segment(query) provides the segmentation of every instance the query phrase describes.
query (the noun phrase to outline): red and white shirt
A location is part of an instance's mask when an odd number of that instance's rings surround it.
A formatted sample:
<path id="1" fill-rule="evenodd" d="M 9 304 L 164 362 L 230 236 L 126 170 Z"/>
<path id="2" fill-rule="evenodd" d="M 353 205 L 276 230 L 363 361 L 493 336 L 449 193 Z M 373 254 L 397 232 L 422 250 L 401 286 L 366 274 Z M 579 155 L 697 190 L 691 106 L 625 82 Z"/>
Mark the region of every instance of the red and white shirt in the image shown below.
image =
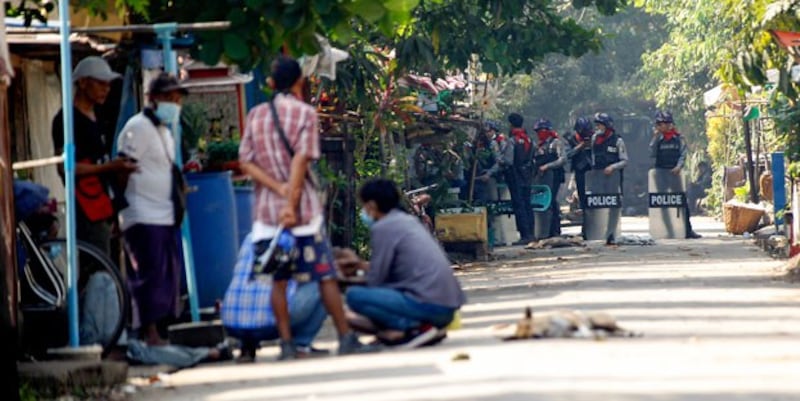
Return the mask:
<path id="1" fill-rule="evenodd" d="M 264 103 L 253 108 L 248 115 L 244 134 L 241 140 L 239 152 L 240 161 L 253 163 L 259 167 L 268 175 L 281 182 L 288 182 L 290 173 L 291 157 L 275 127 L 270 104 Z M 278 115 L 278 119 L 295 154 L 302 154 L 316 161 L 320 156 L 319 123 L 315 108 L 291 95 L 279 94 L 273 99 Z M 253 240 L 269 239 L 273 237 L 279 223 L 279 213 L 289 200 L 256 182 L 254 190 L 255 197 L 254 210 Z M 323 206 L 312 183 L 305 178 L 299 209 L 299 226 L 291 230 L 296 236 L 304 236 L 316 234 L 322 225 Z"/>

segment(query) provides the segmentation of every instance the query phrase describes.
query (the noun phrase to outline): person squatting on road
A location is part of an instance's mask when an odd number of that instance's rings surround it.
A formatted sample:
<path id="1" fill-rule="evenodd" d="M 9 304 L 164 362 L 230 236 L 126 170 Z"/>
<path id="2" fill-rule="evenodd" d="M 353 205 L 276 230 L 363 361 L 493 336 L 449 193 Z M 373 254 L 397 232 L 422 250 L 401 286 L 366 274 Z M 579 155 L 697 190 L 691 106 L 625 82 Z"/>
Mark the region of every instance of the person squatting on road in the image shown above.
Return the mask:
<path id="1" fill-rule="evenodd" d="M 655 120 L 656 124 L 650 144 L 650 156 L 655 159 L 655 168 L 660 169 L 667 169 L 676 175 L 680 175 L 686 159 L 688 148 L 684 138 L 675 128 L 672 114 L 668 111 L 658 111 L 655 116 Z M 690 218 L 690 212 L 688 199 L 684 199 L 684 216 L 687 233 L 686 238 L 693 239 L 701 238 L 701 236 L 692 230 Z"/>
<path id="2" fill-rule="evenodd" d="M 117 146 L 119 155 L 137 163 L 138 169 L 119 185 L 124 191 L 125 208 L 119 212 L 119 221 L 123 236 L 125 248 L 130 260 L 128 279 L 133 299 L 137 307 L 142 339 L 150 345 L 159 345 L 166 342 L 160 337 L 157 327 L 158 323 L 177 316 L 182 263 L 179 236 L 181 215 L 177 215 L 173 197 L 173 170 L 175 147 L 171 129 L 179 122 L 182 99 L 188 93 L 175 77 L 166 73 L 162 73 L 150 83 L 148 95 L 151 104 L 141 112 L 131 117 L 121 131 Z"/>
<path id="3" fill-rule="evenodd" d="M 225 294 L 221 310 L 221 319 L 228 335 L 241 341 L 240 355 L 236 362 L 254 362 L 257 350 L 261 341 L 275 340 L 280 338 L 275 315 L 271 307 L 272 281 L 262 277 L 254 279 L 251 274 L 255 260 L 254 247 L 251 234 L 247 234 L 240 249 L 232 280 Z M 293 334 L 297 358 L 319 355 L 328 355 L 327 351 L 313 347 L 312 342 L 320 330 L 328 315 L 322 303 L 318 284 L 311 282 L 299 283 L 294 280 L 289 280 L 286 291 L 291 330 Z"/>
<path id="4" fill-rule="evenodd" d="M 77 238 L 95 246 L 114 260 L 110 255 L 111 221 L 114 214 L 114 208 L 109 190 L 110 185 L 116 180 L 118 175 L 126 175 L 137 170 L 137 165 L 124 157 L 111 160 L 109 154 L 110 148 L 96 113 L 96 107 L 105 103 L 111 90 L 111 82 L 122 76 L 114 72 L 105 60 L 99 57 L 92 56 L 82 59 L 77 65 L 72 73 L 75 92 L 73 103 L 73 117 L 75 156 L 75 184 Z M 55 155 L 59 156 L 64 153 L 63 108 L 53 117 L 51 131 Z M 59 175 L 64 179 L 63 164 L 58 164 Z"/>
<path id="5" fill-rule="evenodd" d="M 531 193 L 533 162 L 532 164 L 533 146 L 527 133 L 523 127 L 524 118 L 515 112 L 507 116 L 511 127 L 509 142 L 503 153 L 501 165 L 505 167 L 505 181 L 509 189 L 514 213 L 516 226 L 521 238 L 513 245 L 526 245 L 534 240 L 533 235 L 534 216 L 531 204 Z"/>
<path id="6" fill-rule="evenodd" d="M 586 196 L 585 173 L 591 169 L 592 165 L 592 151 L 591 140 L 593 133 L 592 124 L 590 119 L 583 117 L 579 117 L 574 124 L 574 133 L 567 138 L 570 149 L 567 153 L 567 157 L 571 160 L 571 167 L 574 174 L 576 187 L 578 192 L 579 202 L 579 208 L 583 211 L 586 207 Z"/>
<path id="7" fill-rule="evenodd" d="M 323 228 L 323 206 L 309 173 L 311 162 L 320 158 L 319 122 L 315 108 L 302 100 L 304 81 L 299 63 L 293 59 L 281 56 L 273 62 L 269 82 L 276 92 L 272 101 L 255 107 L 249 112 L 245 132 L 240 145 L 239 156 L 243 171 L 255 180 L 255 217 L 252 231 L 258 257 L 265 253 L 270 241 L 277 237 L 281 226 L 290 230 L 296 238 L 296 245 L 299 255 L 294 270 L 282 269 L 274 273 L 271 304 L 276 320 L 280 337 L 280 360 L 291 359 L 297 357 L 297 345 L 292 335 L 287 293 L 289 279 L 294 278 L 299 282 L 318 281 L 323 304 L 332 317 L 339 336 L 339 355 L 376 350 L 361 343 L 348 326 L 345 316 L 342 299 L 336 280 L 337 276 L 330 244 Z"/>
<path id="8" fill-rule="evenodd" d="M 567 160 L 567 156 L 564 147 L 564 143 L 553 129 L 552 123 L 548 120 L 543 118 L 538 120 L 534 126 L 534 130 L 537 135 L 537 143 L 536 150 L 533 157 L 536 174 L 544 174 L 548 171 L 552 171 L 552 180 L 548 183 L 551 194 L 551 201 L 550 205 L 552 218 L 548 237 L 555 237 L 561 235 L 561 219 L 560 208 L 558 200 L 558 195 L 561 184 L 564 182 L 564 166 Z"/>
<path id="9" fill-rule="evenodd" d="M 446 254 L 434 237 L 416 218 L 399 209 L 400 195 L 394 182 L 386 179 L 376 179 L 365 184 L 359 191 L 359 197 L 362 204 L 361 218 L 370 229 L 371 260 L 367 262 L 358 258 L 352 250 L 341 250 L 336 261 L 346 275 L 361 270 L 366 279 L 364 286 L 351 286 L 346 293 L 347 306 L 356 315 L 348 317 L 352 326 L 366 332 L 375 333 L 382 342 L 390 345 L 403 344 L 409 348 L 431 344 L 441 340 L 446 334 L 445 329 L 453 320 L 457 312 L 467 299 L 453 272 Z"/>

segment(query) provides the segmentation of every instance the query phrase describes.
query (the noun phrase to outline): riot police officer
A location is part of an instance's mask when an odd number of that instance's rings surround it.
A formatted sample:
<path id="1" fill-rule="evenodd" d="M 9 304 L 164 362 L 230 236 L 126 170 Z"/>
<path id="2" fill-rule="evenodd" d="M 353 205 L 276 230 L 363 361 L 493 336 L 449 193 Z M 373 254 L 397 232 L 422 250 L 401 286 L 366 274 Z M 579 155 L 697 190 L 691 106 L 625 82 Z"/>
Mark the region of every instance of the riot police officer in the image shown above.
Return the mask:
<path id="1" fill-rule="evenodd" d="M 533 228 L 534 220 L 531 202 L 532 161 L 533 147 L 529 136 L 523 127 L 524 118 L 515 112 L 508 116 L 508 120 L 511 125 L 510 137 L 503 153 L 502 164 L 508 167 L 504 170 L 505 180 L 510 192 L 516 225 L 521 237 L 520 241 L 513 243 L 517 245 L 526 245 L 533 240 Z"/>
<path id="2" fill-rule="evenodd" d="M 583 117 L 579 117 L 574 124 L 574 134 L 566 137 L 570 148 L 567 155 L 571 162 L 571 167 L 575 177 L 575 182 L 578 192 L 580 209 L 585 209 L 586 203 L 585 173 L 591 169 L 592 163 L 592 153 L 591 138 L 593 134 L 592 123 L 590 119 Z"/>
<path id="3" fill-rule="evenodd" d="M 557 196 L 561 185 L 564 181 L 564 171 L 563 167 L 567 160 L 563 142 L 554 130 L 551 122 L 545 118 L 541 118 L 534 124 L 534 131 L 536 132 L 538 141 L 534 155 L 534 165 L 538 174 L 544 174 L 548 171 L 552 171 L 552 179 L 547 183 L 550 188 L 551 198 L 550 208 L 551 214 L 550 231 L 548 237 L 555 237 L 561 234 L 560 219 L 561 221 L 560 209 Z"/>
<path id="4" fill-rule="evenodd" d="M 597 170 L 602 170 L 605 175 L 611 175 L 615 171 L 619 170 L 621 172 L 627 164 L 628 160 L 627 151 L 623 139 L 615 132 L 613 120 L 607 113 L 598 113 L 594 115 L 595 131 L 592 137 L 591 145 L 592 163 L 592 169 Z"/>
<path id="5" fill-rule="evenodd" d="M 680 175 L 682 169 L 685 164 L 688 148 L 683 136 L 675 129 L 673 117 L 669 111 L 658 111 L 655 116 L 655 120 L 656 124 L 650 144 L 650 151 L 651 157 L 655 158 L 655 168 L 660 169 L 667 169 L 676 175 Z M 693 231 L 690 220 L 690 212 L 687 200 L 684 204 L 684 211 L 687 233 L 687 238 L 692 239 L 701 238 L 701 236 Z"/>

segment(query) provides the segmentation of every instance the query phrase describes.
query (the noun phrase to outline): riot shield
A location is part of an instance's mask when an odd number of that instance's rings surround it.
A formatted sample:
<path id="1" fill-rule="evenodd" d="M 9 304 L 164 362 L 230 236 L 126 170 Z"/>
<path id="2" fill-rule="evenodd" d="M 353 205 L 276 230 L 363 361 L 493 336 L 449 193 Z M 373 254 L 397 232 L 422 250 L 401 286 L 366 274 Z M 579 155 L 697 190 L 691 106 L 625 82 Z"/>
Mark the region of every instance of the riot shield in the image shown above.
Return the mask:
<path id="1" fill-rule="evenodd" d="M 654 168 L 650 170 L 648 176 L 649 220 L 649 230 L 651 237 L 658 239 L 667 239 L 686 238 L 687 231 L 685 214 L 686 198 L 684 182 L 682 176 L 673 174 L 669 169 Z"/>
<path id="2" fill-rule="evenodd" d="M 537 239 L 544 239 L 549 237 L 551 229 L 553 211 L 550 207 L 550 202 L 549 202 L 541 208 L 536 208 L 534 205 L 534 237 Z M 533 179 L 533 184 L 532 193 L 534 193 L 537 189 L 550 191 L 553 186 L 554 175 L 552 171 L 548 170 L 543 173 L 539 171 Z M 551 192 L 550 196 L 554 196 Z"/>
<path id="3" fill-rule="evenodd" d="M 620 171 L 615 171 L 610 175 L 606 176 L 602 170 L 590 170 L 585 173 L 586 197 L 586 207 L 584 211 L 583 232 L 586 240 L 597 240 L 614 241 L 621 236 L 621 219 L 622 201 L 621 180 Z"/>

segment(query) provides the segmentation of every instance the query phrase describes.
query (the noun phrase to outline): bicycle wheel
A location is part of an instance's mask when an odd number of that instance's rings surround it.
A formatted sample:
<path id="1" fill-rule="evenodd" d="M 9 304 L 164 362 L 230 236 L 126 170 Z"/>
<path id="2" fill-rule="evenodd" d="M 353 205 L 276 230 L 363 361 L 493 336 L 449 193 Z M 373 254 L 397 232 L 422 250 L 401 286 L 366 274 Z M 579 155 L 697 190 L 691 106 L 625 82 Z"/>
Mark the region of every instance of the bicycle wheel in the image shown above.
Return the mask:
<path id="1" fill-rule="evenodd" d="M 127 324 L 131 301 L 127 286 L 115 264 L 100 250 L 92 245 L 78 240 L 77 246 L 78 254 L 78 289 L 80 297 L 87 296 L 86 292 L 88 285 L 103 286 L 107 283 L 113 286 L 119 309 L 111 320 L 116 320 L 113 324 L 113 329 L 103 335 L 103 340 L 99 341 L 105 354 L 116 344 Z M 67 248 L 65 239 L 45 240 L 38 245 L 39 251 L 51 261 L 53 265 L 63 276 L 66 284 L 67 260 Z M 90 280 L 94 277 L 100 284 L 91 284 Z M 98 276 L 97 273 L 105 273 Z"/>

